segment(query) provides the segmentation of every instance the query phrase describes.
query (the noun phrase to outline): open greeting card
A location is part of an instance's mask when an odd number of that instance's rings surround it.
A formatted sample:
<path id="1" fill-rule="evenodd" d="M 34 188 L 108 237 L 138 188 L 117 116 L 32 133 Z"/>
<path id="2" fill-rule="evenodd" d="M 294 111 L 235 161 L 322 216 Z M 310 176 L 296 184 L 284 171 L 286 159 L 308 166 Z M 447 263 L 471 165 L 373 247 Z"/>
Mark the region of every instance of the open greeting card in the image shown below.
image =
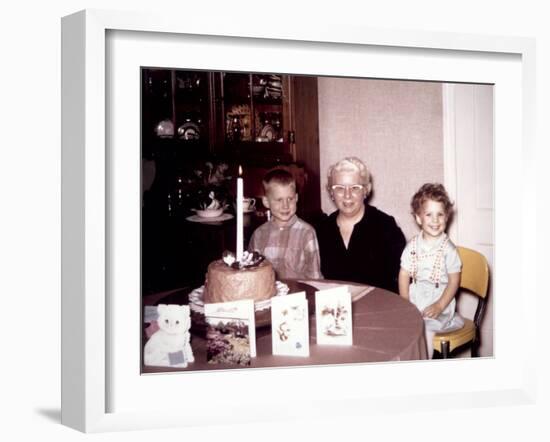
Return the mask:
<path id="1" fill-rule="evenodd" d="M 322 345 L 353 345 L 352 320 L 352 313 L 351 294 L 346 286 L 341 286 L 331 289 L 317 291 L 315 296 L 317 335 L 317 344 Z"/>
<path id="2" fill-rule="evenodd" d="M 256 347 L 254 305 L 252 300 L 237 301 L 221 303 L 205 304 L 205 318 L 207 325 L 206 335 L 207 343 L 207 359 L 210 364 L 225 363 L 249 366 L 252 358 L 256 356 Z"/>
<path id="3" fill-rule="evenodd" d="M 307 300 L 304 292 L 300 292 L 281 297 L 276 297 L 271 300 L 272 349 L 273 355 L 303 356 L 309 356 L 309 329 L 308 306 Z"/>

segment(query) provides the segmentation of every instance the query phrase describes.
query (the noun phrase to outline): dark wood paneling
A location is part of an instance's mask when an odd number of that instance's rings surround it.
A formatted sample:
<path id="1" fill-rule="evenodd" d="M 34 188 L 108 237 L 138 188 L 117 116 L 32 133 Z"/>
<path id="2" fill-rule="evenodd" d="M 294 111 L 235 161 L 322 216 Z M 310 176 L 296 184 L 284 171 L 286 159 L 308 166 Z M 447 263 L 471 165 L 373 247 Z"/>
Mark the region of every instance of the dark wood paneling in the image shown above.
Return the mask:
<path id="1" fill-rule="evenodd" d="M 294 76 L 292 90 L 292 110 L 293 130 L 295 134 L 295 153 L 297 162 L 304 165 L 307 175 L 307 180 L 304 192 L 301 196 L 299 204 L 302 205 L 303 213 L 308 216 L 315 216 L 321 209 L 320 184 L 320 166 L 318 112 L 318 85 L 316 77 L 302 76 Z"/>

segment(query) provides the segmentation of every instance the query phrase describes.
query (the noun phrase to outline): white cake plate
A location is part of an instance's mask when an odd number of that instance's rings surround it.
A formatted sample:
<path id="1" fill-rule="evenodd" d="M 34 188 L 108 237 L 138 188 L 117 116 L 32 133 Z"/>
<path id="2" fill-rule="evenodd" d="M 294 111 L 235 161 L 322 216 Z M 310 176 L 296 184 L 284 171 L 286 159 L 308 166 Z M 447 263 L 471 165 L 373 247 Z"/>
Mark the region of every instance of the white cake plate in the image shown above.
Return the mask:
<path id="1" fill-rule="evenodd" d="M 197 313 L 204 315 L 204 304 L 203 299 L 204 285 L 194 290 L 189 294 L 189 302 L 190 310 Z M 279 281 L 276 281 L 276 292 L 275 296 L 283 296 L 287 295 L 289 291 L 289 286 Z M 256 312 L 268 309 L 271 304 L 271 300 L 267 298 L 267 300 L 255 302 L 255 310 Z"/>

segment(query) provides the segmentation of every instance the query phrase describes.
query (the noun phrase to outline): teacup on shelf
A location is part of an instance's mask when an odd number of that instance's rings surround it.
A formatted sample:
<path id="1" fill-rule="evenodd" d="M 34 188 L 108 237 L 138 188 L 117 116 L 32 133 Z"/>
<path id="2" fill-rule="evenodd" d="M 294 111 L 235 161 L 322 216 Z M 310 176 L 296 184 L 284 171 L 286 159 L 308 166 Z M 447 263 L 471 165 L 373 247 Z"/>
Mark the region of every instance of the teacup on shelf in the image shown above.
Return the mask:
<path id="1" fill-rule="evenodd" d="M 256 202 L 255 198 L 249 197 L 244 197 L 243 200 L 243 211 L 246 212 L 254 211 Z"/>

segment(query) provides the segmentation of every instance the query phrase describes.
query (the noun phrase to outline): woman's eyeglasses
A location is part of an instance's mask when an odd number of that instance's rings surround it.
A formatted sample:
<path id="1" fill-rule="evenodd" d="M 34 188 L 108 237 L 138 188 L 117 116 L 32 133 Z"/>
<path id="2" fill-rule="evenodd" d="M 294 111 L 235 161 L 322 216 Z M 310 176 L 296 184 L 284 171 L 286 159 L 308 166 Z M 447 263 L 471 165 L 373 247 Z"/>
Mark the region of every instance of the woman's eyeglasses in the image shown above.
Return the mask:
<path id="1" fill-rule="evenodd" d="M 331 186 L 332 192 L 336 195 L 341 196 L 345 195 L 347 189 L 353 196 L 357 196 L 361 195 L 364 189 L 364 186 L 359 184 L 351 185 L 344 185 L 336 184 Z"/>

